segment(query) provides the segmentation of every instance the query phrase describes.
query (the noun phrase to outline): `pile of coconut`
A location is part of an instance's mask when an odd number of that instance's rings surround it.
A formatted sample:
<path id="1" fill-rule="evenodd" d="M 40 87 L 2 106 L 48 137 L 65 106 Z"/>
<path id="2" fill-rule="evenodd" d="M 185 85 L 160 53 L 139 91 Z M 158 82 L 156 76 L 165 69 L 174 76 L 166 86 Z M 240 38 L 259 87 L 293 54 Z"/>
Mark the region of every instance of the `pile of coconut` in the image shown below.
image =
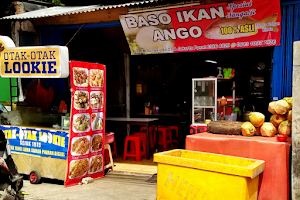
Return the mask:
<path id="1" fill-rule="evenodd" d="M 243 123 L 242 128 L 241 126 L 243 136 L 247 136 L 260 135 L 268 137 L 272 137 L 277 133 L 289 136 L 291 134 L 292 116 L 292 97 L 286 97 L 282 99 L 281 100 L 275 101 L 269 103 L 268 111 L 273 114 L 270 119 L 270 122 L 265 122 L 265 117 L 262 113 L 258 112 L 252 112 L 249 114 L 249 118 L 250 122 L 247 122 Z"/>

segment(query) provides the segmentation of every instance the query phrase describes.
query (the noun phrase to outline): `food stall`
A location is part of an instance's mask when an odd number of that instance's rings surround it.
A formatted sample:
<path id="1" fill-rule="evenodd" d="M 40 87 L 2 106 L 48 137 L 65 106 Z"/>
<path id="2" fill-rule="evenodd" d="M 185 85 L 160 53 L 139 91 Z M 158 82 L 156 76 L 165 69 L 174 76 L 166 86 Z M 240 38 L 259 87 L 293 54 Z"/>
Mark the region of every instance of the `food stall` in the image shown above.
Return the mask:
<path id="1" fill-rule="evenodd" d="M 251 121 L 249 122 L 238 122 L 236 118 L 238 113 L 227 114 L 225 107 L 231 106 L 233 112 L 236 102 L 234 90 L 235 86 L 228 90 L 233 92 L 232 97 L 232 103 L 222 103 L 223 97 L 217 94 L 217 88 L 224 83 L 217 84 L 221 81 L 235 82 L 228 74 L 233 72 L 231 66 L 239 66 L 239 70 L 251 73 L 253 69 L 247 70 L 246 66 L 255 58 L 254 51 L 242 51 L 247 54 L 243 55 L 236 53 L 243 50 L 231 51 L 230 55 L 221 50 L 218 54 L 224 54 L 228 65 L 218 74 L 210 68 L 220 67 L 217 59 L 209 61 L 217 63 L 216 65 L 204 66 L 202 60 L 208 60 L 207 54 L 193 54 L 193 52 L 231 49 L 242 49 L 260 47 L 279 46 L 281 33 L 281 14 L 279 1 L 238 1 L 209 5 L 198 5 L 141 13 L 134 11 L 128 15 L 121 16 L 120 20 L 129 45 L 132 55 L 142 55 L 141 60 L 147 57 L 154 58 L 151 54 L 175 53 L 189 52 L 190 57 L 185 53 L 182 60 L 183 66 L 179 74 L 185 74 L 188 69 L 192 69 L 193 76 L 192 87 L 182 87 L 184 80 L 176 85 L 177 98 L 181 96 L 191 96 L 191 119 L 195 131 L 190 133 L 205 132 L 186 136 L 186 149 L 191 150 L 258 159 L 266 161 L 266 168 L 260 179 L 258 195 L 258 199 L 289 199 L 289 157 L 291 142 L 291 123 L 290 113 L 292 112 L 289 97 L 269 104 L 269 108 L 258 102 L 260 112 L 255 112 L 254 108 L 247 112 L 249 108 L 239 107 L 240 110 L 244 109 L 245 116 L 238 121 Z M 262 97 L 269 80 L 261 77 L 264 73 L 258 73 L 257 77 L 252 77 L 236 72 L 236 83 L 243 90 L 249 90 L 250 95 L 243 96 L 244 100 L 249 101 L 251 95 L 258 99 L 271 99 Z M 169 78 L 174 70 L 169 63 L 181 56 L 177 54 L 173 56 L 169 55 L 161 56 L 162 68 L 167 68 L 165 78 Z M 152 73 L 160 67 L 154 64 L 153 69 L 148 64 L 143 67 L 139 62 L 138 68 L 140 77 L 137 81 L 141 82 L 146 73 Z M 237 79 L 248 79 L 247 86 L 241 87 Z M 257 62 L 256 69 L 266 69 L 264 63 Z M 218 118 L 219 108 L 223 111 L 223 122 Z M 192 96 L 190 90 L 186 94 L 186 88 L 192 88 Z M 206 127 L 201 130 L 197 131 L 197 126 Z M 190 79 L 186 78 L 187 85 L 191 83 Z M 160 89 L 156 86 L 155 91 Z M 270 120 L 269 115 L 273 115 Z M 192 57 L 196 55 L 197 59 Z M 162 84 L 165 90 L 166 86 Z"/>
<path id="2" fill-rule="evenodd" d="M 64 180 L 66 186 L 77 184 L 85 177 L 99 178 L 103 176 L 104 172 L 104 165 L 103 156 L 104 152 L 105 114 L 105 77 L 106 69 L 104 65 L 100 64 L 75 61 L 69 61 L 68 48 L 60 46 L 16 47 L 10 37 L 0 36 L 1 50 L 0 54 L 1 60 L 1 77 L 42 78 L 51 78 L 55 80 L 58 78 L 68 78 L 70 73 L 71 97 L 70 116 L 65 116 L 65 114 L 58 114 L 66 112 L 68 108 L 64 101 L 61 102 L 57 113 L 51 114 L 45 112 L 50 109 L 51 101 L 54 91 L 50 88 L 48 91 L 41 86 L 40 79 L 37 84 L 35 94 L 26 96 L 37 102 L 32 107 L 25 110 L 29 116 L 33 115 L 36 118 L 45 118 L 51 119 L 51 115 L 58 115 L 61 120 L 61 126 L 56 124 L 52 127 L 27 126 L 23 126 L 21 122 L 17 123 L 13 121 L 9 124 L 0 126 L 9 140 L 13 157 L 20 173 L 29 174 L 31 183 L 38 183 L 42 177 Z M 14 115 L 18 115 L 22 122 L 22 116 L 17 112 L 4 113 L 4 116 Z M 38 113 L 32 113 L 29 111 L 38 109 L 42 110 Z M 39 92 L 43 94 L 38 96 Z"/>
<path id="3" fill-rule="evenodd" d="M 270 102 L 268 107 L 264 108 L 273 115 L 270 119 L 265 118 L 265 115 L 259 112 L 249 112 L 249 120 L 244 122 L 232 121 L 213 121 L 208 124 L 206 132 L 187 136 L 186 141 L 186 149 L 189 150 L 214 153 L 226 155 L 242 157 L 263 160 L 266 162 L 266 167 L 259 180 L 258 199 L 289 199 L 290 185 L 290 155 L 292 140 L 291 136 L 292 116 L 292 97 L 286 97 L 281 100 Z"/>
<path id="4" fill-rule="evenodd" d="M 185 113 L 190 113 L 192 125 L 196 127 L 205 127 L 205 119 L 196 118 L 200 112 L 207 111 L 200 116 L 207 116 L 207 120 L 218 119 L 218 114 L 223 114 L 223 118 L 230 118 L 231 112 L 237 107 L 242 111 L 244 105 L 236 106 L 237 99 L 251 101 L 246 91 L 251 95 L 250 87 L 264 94 L 258 97 L 260 103 L 255 104 L 265 104 L 268 98 L 267 84 L 268 78 L 265 79 L 265 84 L 257 81 L 256 77 L 264 75 L 262 71 L 253 75 L 254 82 L 249 88 L 250 75 L 254 70 L 250 69 L 259 63 L 260 69 L 267 67 L 257 57 L 267 57 L 267 51 L 272 51 L 271 47 L 280 45 L 280 31 L 281 17 L 279 1 L 236 1 L 234 2 L 213 4 L 209 5 L 197 5 L 174 7 L 146 12 L 142 10 L 133 10 L 127 15 L 120 15 L 122 27 L 131 51 L 132 58 L 133 84 L 135 80 L 138 91 L 146 84 L 146 92 L 141 92 L 137 95 L 132 97 L 131 103 L 141 105 L 146 102 L 151 102 L 151 107 L 155 105 L 160 107 L 161 112 L 177 112 L 177 105 L 183 106 L 187 102 Z M 187 88 L 191 88 L 190 80 L 194 78 L 211 78 L 217 78 L 218 88 L 228 91 L 227 95 L 216 94 L 214 97 L 206 94 L 201 96 L 213 97 L 214 104 L 204 105 L 197 105 L 197 110 L 194 102 L 198 103 Z M 217 104 L 223 96 L 227 99 L 226 105 Z M 143 107 L 139 105 L 140 109 L 132 108 L 133 114 L 142 112 Z M 230 87 L 220 88 L 228 82 Z M 230 77 L 236 73 L 235 80 Z M 244 110 L 248 112 L 248 103 Z M 236 94 L 234 90 L 236 84 L 237 89 Z"/>

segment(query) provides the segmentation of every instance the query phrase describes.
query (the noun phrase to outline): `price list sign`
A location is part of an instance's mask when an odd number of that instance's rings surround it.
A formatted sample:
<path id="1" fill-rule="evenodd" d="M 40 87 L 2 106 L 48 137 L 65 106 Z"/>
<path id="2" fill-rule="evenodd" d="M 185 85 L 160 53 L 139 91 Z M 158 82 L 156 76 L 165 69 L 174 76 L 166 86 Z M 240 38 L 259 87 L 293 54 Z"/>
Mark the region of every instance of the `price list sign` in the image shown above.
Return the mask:
<path id="1" fill-rule="evenodd" d="M 106 69 L 105 65 L 93 63 L 74 61 L 70 61 L 70 74 L 72 94 L 72 101 L 70 129 L 68 156 L 67 158 L 68 162 L 67 175 L 65 183 L 65 186 L 69 186 L 77 184 L 85 177 L 99 178 L 103 177 L 104 171 L 104 158 L 105 124 L 105 98 L 106 100 L 105 85 Z"/>

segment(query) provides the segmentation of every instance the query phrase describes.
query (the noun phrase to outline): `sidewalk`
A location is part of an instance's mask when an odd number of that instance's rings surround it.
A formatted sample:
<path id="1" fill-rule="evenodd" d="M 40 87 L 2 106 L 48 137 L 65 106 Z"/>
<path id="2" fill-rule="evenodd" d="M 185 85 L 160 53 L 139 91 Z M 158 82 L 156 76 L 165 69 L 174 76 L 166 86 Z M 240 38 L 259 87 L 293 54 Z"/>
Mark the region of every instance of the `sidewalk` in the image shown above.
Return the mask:
<path id="1" fill-rule="evenodd" d="M 131 174 L 129 173 L 138 174 L 151 174 L 149 175 L 156 174 L 157 172 L 157 166 L 158 164 L 153 162 L 153 157 L 151 157 L 148 161 L 147 159 L 143 159 L 140 161 L 139 162 L 134 159 L 136 158 L 127 158 L 126 161 L 123 161 L 123 159 L 122 155 L 120 156 L 117 157 L 119 158 L 114 158 L 114 162 L 115 168 L 114 166 L 114 171 L 125 172 L 123 173 L 128 172 L 125 174 Z"/>
<path id="2" fill-rule="evenodd" d="M 24 181 L 24 185 L 22 191 L 30 194 L 25 195 L 25 200 L 79 200 L 77 199 L 86 200 L 152 200 L 156 200 L 156 183 L 150 183 L 146 182 L 152 175 L 148 174 L 144 174 L 132 173 L 128 175 L 124 172 L 118 171 L 114 171 L 108 173 L 104 178 L 98 179 L 92 183 L 87 185 L 86 184 L 73 186 L 65 188 L 62 181 L 52 180 L 46 179 L 43 183 L 39 184 L 32 184 L 27 180 Z"/>

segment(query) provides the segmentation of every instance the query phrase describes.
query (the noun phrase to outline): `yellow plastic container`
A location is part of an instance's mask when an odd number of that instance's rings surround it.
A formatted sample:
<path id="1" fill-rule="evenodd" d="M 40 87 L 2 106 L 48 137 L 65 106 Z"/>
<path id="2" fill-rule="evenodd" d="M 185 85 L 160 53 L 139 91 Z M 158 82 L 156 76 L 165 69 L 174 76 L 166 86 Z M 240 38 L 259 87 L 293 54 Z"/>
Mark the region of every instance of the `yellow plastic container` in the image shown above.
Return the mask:
<path id="1" fill-rule="evenodd" d="M 265 161 L 259 160 L 208 153 L 184 150 L 173 150 L 154 154 L 154 162 L 158 162 L 157 187 L 157 200 L 256 200 L 257 196 L 259 176 L 258 175 L 264 171 Z"/>

